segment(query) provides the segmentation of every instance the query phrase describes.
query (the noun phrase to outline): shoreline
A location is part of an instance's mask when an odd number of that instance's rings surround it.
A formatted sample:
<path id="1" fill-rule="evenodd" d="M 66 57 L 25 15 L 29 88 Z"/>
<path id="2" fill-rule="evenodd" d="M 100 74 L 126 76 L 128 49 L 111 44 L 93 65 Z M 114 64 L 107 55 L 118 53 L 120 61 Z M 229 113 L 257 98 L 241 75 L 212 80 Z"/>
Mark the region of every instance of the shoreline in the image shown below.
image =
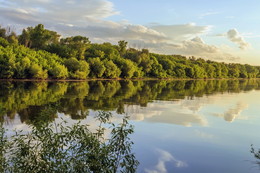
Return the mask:
<path id="1" fill-rule="evenodd" d="M 31 82 L 29 81 L 34 82 L 34 81 L 37 82 L 76 82 L 93 81 L 124 81 L 128 80 L 135 81 L 143 81 L 162 80 L 166 80 L 170 81 L 170 80 L 174 81 L 189 80 L 249 80 L 253 79 L 257 80 L 260 79 L 260 78 L 205 78 L 201 79 L 183 78 L 125 78 L 117 78 L 113 79 L 103 78 L 90 78 L 88 79 L 0 79 L 0 81 L 12 81 Z"/>

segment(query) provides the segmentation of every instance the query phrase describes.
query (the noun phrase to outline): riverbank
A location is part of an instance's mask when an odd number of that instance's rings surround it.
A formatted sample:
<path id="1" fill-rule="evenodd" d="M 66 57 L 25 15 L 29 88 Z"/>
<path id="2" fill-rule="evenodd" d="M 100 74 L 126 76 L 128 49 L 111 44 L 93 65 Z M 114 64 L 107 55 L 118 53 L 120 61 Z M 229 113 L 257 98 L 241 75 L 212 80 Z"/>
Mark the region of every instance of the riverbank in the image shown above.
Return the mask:
<path id="1" fill-rule="evenodd" d="M 106 78 L 91 78 L 87 79 L 0 79 L 0 81 L 22 81 L 20 82 L 27 81 L 40 81 L 53 82 L 51 81 L 60 82 L 76 82 L 93 81 L 121 81 L 128 80 L 137 81 L 159 80 L 179 80 L 256 80 L 260 79 L 260 78 L 205 78 L 201 79 L 185 78 L 116 78 L 112 79 Z"/>

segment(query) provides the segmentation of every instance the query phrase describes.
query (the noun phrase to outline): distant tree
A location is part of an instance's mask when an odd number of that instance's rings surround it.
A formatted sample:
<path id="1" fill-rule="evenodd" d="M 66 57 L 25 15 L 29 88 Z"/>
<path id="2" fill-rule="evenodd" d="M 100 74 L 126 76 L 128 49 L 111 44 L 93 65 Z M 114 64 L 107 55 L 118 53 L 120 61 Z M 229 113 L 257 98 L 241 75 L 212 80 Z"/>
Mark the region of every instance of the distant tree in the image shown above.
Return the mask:
<path id="1" fill-rule="evenodd" d="M 121 70 L 116 66 L 118 65 L 114 64 L 112 60 L 106 60 L 103 62 L 106 70 L 104 71 L 104 75 L 102 75 L 106 78 L 118 78 L 120 76 L 121 72 Z"/>
<path id="2" fill-rule="evenodd" d="M 13 44 L 17 44 L 18 42 L 18 38 L 16 34 L 11 27 L 2 28 L 0 25 L 0 37 L 6 39 L 9 43 Z"/>
<path id="3" fill-rule="evenodd" d="M 0 27 L 0 37 L 5 38 L 7 37 L 6 32 L 7 32 L 6 29 L 1 27 L 1 24 Z"/>
<path id="4" fill-rule="evenodd" d="M 13 70 L 15 67 L 15 55 L 11 52 L 9 52 L 5 53 L 0 50 L 0 78 L 5 78 L 9 79 L 7 78 L 12 78 L 14 74 L 14 70 Z"/>
<path id="5" fill-rule="evenodd" d="M 18 40 L 20 44 L 25 46 L 26 47 L 31 47 L 30 31 L 30 30 L 33 28 L 29 27 L 27 29 L 23 29 L 22 33 L 19 37 Z"/>
<path id="6" fill-rule="evenodd" d="M 54 65 L 49 71 L 49 73 L 52 78 L 59 79 L 64 79 L 68 77 L 68 72 L 67 68 L 63 65 L 57 63 L 57 64 Z"/>
<path id="7" fill-rule="evenodd" d="M 98 58 L 90 58 L 89 60 L 88 58 L 88 62 L 90 66 L 90 77 L 92 77 L 101 78 L 103 75 L 106 69 L 102 61 Z"/>
<path id="8" fill-rule="evenodd" d="M 22 34 L 21 34 L 19 39 L 19 43 L 27 47 L 38 49 L 45 49 L 47 45 L 58 43 L 60 36 L 57 32 L 45 29 L 43 24 L 39 24 L 33 28 L 31 27 L 29 27 L 25 30 L 23 30 Z"/>
<path id="9" fill-rule="evenodd" d="M 70 49 L 70 57 L 76 57 L 80 60 L 81 60 L 85 59 L 84 55 L 86 50 L 89 46 L 90 42 L 88 38 L 87 37 L 79 36 L 75 36 L 71 37 L 68 37 L 60 40 L 61 44 L 68 46 Z"/>
<path id="10" fill-rule="evenodd" d="M 249 78 L 255 78 L 257 76 L 258 72 L 257 68 L 249 65 L 247 64 L 245 64 L 245 68 L 247 72 Z"/>
<path id="11" fill-rule="evenodd" d="M 232 78 L 238 78 L 239 76 L 239 68 L 237 64 L 229 64 L 228 67 L 228 76 Z"/>
<path id="12" fill-rule="evenodd" d="M 1 37 L 0 38 L 0 46 L 7 47 L 9 44 L 7 40 Z"/>
<path id="13" fill-rule="evenodd" d="M 121 56 L 124 56 L 125 55 L 128 42 L 124 41 L 125 40 L 121 40 L 119 41 L 118 42 L 119 52 Z"/>
<path id="14" fill-rule="evenodd" d="M 37 64 L 32 64 L 29 70 L 29 72 L 31 76 L 31 78 L 40 79 L 47 79 L 48 77 L 47 70 L 43 70 L 42 67 Z"/>
<path id="15" fill-rule="evenodd" d="M 178 64 L 174 67 L 174 71 L 175 73 L 177 78 L 186 78 L 185 68 L 182 64 Z M 196 74 L 194 77 L 196 78 Z M 194 73 L 196 73 L 195 71 Z"/>
<path id="16" fill-rule="evenodd" d="M 82 60 L 80 60 L 80 61 L 75 58 L 71 58 L 66 60 L 65 61 L 64 63 L 67 68 L 68 68 L 69 72 L 71 78 L 80 79 L 86 79 L 90 71 L 89 66 L 89 65 L 86 61 Z"/>
<path id="17" fill-rule="evenodd" d="M 135 63 L 134 63 L 131 61 L 127 59 L 120 58 L 116 60 L 116 63 L 119 68 L 120 68 L 121 72 L 121 77 L 123 78 L 127 78 L 138 77 L 139 74 L 140 76 L 140 73 L 138 73 L 138 69 L 139 70 Z"/>

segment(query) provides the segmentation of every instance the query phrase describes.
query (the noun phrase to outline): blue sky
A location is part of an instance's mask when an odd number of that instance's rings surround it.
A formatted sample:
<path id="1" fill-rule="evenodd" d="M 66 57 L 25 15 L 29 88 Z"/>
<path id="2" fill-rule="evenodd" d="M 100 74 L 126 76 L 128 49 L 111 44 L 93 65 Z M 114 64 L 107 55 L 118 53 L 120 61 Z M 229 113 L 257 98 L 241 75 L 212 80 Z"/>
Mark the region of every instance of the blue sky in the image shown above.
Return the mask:
<path id="1" fill-rule="evenodd" d="M 71 0 L 0 0 L 0 24 L 3 26 L 12 26 L 19 33 L 23 28 L 41 23 L 47 28 L 61 33 L 63 37 L 74 35 L 83 35 L 89 37 L 92 42 L 111 42 L 115 44 L 120 40 L 128 40 L 129 46 L 140 49 L 147 48 L 152 52 L 168 54 L 179 54 L 189 56 L 194 56 L 219 61 L 245 63 L 260 65 L 260 23 L 260 10 L 259 12 L 260 1 L 256 0 L 231 0 L 227 1 L 221 0 L 217 1 L 201 0 L 183 0 L 181 1 L 173 0 Z"/>

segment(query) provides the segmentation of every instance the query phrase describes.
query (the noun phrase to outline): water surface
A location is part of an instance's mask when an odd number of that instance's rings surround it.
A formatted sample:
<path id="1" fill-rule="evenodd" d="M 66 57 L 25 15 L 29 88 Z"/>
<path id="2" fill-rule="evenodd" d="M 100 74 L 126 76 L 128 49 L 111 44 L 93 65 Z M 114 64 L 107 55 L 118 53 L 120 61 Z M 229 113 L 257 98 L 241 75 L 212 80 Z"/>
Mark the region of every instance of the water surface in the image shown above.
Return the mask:
<path id="1" fill-rule="evenodd" d="M 259 168 L 254 157 L 250 152 L 251 144 L 260 149 L 260 140 L 259 136 L 260 126 L 260 101 L 260 80 L 190 80 L 186 81 L 100 81 L 78 82 L 0 82 L 0 116 L 6 128 L 29 130 L 28 125 L 34 125 L 43 120 L 48 122 L 59 121 L 61 117 L 72 123 L 80 119 L 84 122 L 94 125 L 93 117 L 98 110 L 111 111 L 114 115 L 114 121 L 120 120 L 121 115 L 126 114 L 130 116 L 130 123 L 135 126 L 135 133 L 130 137 L 134 143 L 133 149 L 140 164 L 137 172 L 157 173 L 172 172 L 194 173 L 223 172 L 259 172 Z M 42 111 L 53 110 L 51 114 L 41 114 Z"/>

